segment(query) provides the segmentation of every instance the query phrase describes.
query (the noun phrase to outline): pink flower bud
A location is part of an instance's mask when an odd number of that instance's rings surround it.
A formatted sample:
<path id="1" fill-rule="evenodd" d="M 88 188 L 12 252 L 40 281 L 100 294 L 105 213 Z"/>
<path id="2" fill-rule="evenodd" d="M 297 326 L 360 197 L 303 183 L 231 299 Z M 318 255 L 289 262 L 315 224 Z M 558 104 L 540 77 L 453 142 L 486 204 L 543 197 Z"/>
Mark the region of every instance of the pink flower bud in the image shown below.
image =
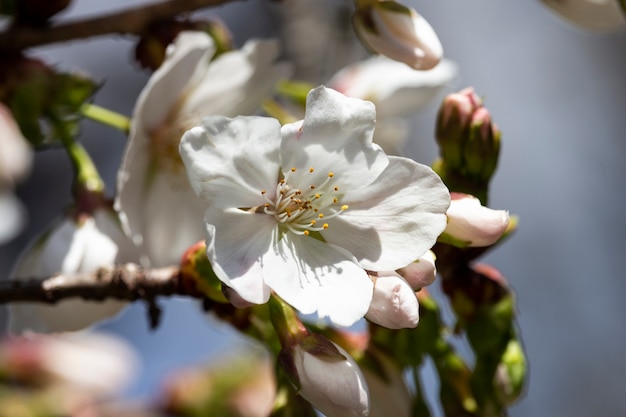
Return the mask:
<path id="1" fill-rule="evenodd" d="M 435 32 L 428 22 L 413 9 L 402 5 L 394 1 L 366 1 L 359 5 L 353 19 L 355 30 L 365 45 L 375 52 L 404 63 L 418 70 L 427 70 L 436 66 L 443 56 L 443 48 Z"/>
<path id="2" fill-rule="evenodd" d="M 480 201 L 475 197 L 467 194 L 457 193 L 451 193 L 451 204 L 446 214 L 448 218 L 448 224 L 443 234 L 448 236 L 458 246 L 464 246 L 477 247 L 488 246 L 496 242 L 500 238 L 507 228 L 509 223 L 509 216 L 508 211 L 500 210 L 493 210 L 481 205 Z"/>
<path id="3" fill-rule="evenodd" d="M 424 255 L 414 262 L 396 271 L 409 283 L 413 290 L 417 291 L 424 287 L 433 283 L 437 273 L 435 263 L 435 256 L 433 252 L 429 250 Z"/>
<path id="4" fill-rule="evenodd" d="M 391 329 L 411 328 L 415 328 L 419 321 L 419 304 L 417 298 L 413 289 L 409 283 L 396 272 L 379 272 L 375 279 L 373 297 L 368 311 L 365 317 L 372 322 Z"/>

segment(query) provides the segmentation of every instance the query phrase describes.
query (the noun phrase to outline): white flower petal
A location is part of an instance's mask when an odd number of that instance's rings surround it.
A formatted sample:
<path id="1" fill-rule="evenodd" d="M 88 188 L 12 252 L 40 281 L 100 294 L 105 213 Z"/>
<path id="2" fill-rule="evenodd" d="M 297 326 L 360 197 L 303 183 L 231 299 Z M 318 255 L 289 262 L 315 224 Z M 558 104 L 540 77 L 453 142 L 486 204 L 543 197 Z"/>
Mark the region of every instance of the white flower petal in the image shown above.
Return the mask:
<path id="1" fill-rule="evenodd" d="M 320 241 L 311 237 L 290 234 L 283 237 L 264 258 L 263 268 L 265 281 L 280 297 L 303 313 L 308 314 L 316 311 L 320 318 L 327 317 L 334 323 L 341 326 L 350 326 L 363 317 L 369 306 L 372 295 L 373 284 L 364 270 L 357 265 L 355 258 L 341 248 Z"/>
<path id="2" fill-rule="evenodd" d="M 276 119 L 257 117 L 239 117 L 231 119 L 220 116 L 210 116 L 203 119 L 202 126 L 196 127 L 186 132 L 181 140 L 180 153 L 186 167 L 190 183 L 197 195 L 209 201 L 211 205 L 222 208 L 237 207 L 253 207 L 264 204 L 266 200 L 262 194 L 263 190 L 273 193 L 276 187 L 279 172 L 278 157 L 278 148 L 280 144 L 280 125 Z"/>
<path id="3" fill-rule="evenodd" d="M 306 187 L 311 183 L 320 183 L 329 172 L 334 172 L 338 185 L 348 187 L 365 187 L 375 179 L 384 169 L 388 163 L 386 156 L 380 147 L 372 142 L 375 119 L 375 109 L 372 103 L 346 97 L 336 91 L 319 86 L 308 94 L 304 121 L 283 126 L 282 132 L 283 138 L 280 152 L 282 169 L 288 170 L 292 167 L 302 168 L 291 176 L 293 183 Z M 316 169 L 312 175 L 307 172 L 310 167 Z"/>
<path id="4" fill-rule="evenodd" d="M 182 117 L 193 114 L 204 116 L 211 114 L 218 114 L 231 117 L 242 115 L 252 114 L 258 109 L 260 105 L 274 89 L 276 82 L 288 76 L 291 70 L 289 65 L 283 61 L 275 62 L 280 52 L 280 43 L 275 40 L 250 40 L 239 50 L 228 52 L 216 58 L 208 67 L 199 81 L 190 83 L 186 97 L 180 110 Z"/>
<path id="5" fill-rule="evenodd" d="M 235 209 L 224 211 L 211 207 L 205 213 L 207 255 L 218 278 L 238 293 L 243 299 L 256 304 L 265 303 L 269 298 L 270 292 L 263 279 L 265 265 L 262 257 L 268 253 L 277 232 L 276 222 L 270 216 L 260 215 Z"/>
<path id="6" fill-rule="evenodd" d="M 137 230 L 143 230 L 142 238 L 144 254 L 149 256 L 152 267 L 161 267 L 179 263 L 182 255 L 187 248 L 204 237 L 204 224 L 202 220 L 207 206 L 205 201 L 197 198 L 185 177 L 175 177 L 162 172 L 156 172 L 149 193 L 145 193 L 145 199 L 141 204 L 146 207 L 142 216 L 134 219 L 139 222 Z"/>
<path id="7" fill-rule="evenodd" d="M 430 102 L 439 94 L 441 90 L 457 76 L 458 70 L 457 65 L 449 60 L 444 60 L 432 69 L 427 71 L 415 70 L 403 63 L 381 56 L 375 56 L 346 67 L 339 72 L 329 81 L 328 85 L 348 96 L 373 101 L 376 105 L 377 118 L 395 116 L 407 116 L 417 111 Z"/>
<path id="8" fill-rule="evenodd" d="M 133 117 L 133 125 L 140 124 L 140 127 L 149 131 L 157 127 L 163 122 L 179 99 L 181 93 L 190 80 L 201 61 L 208 61 L 215 51 L 215 46 L 213 40 L 208 34 L 201 32 L 181 32 L 167 50 L 167 56 L 163 63 L 154 73 L 142 91 L 137 101 L 135 113 Z"/>
<path id="9" fill-rule="evenodd" d="M 342 214 L 329 221 L 330 227 L 322 233 L 326 241 L 346 249 L 356 257 L 363 268 L 375 271 L 392 271 L 407 265 L 430 249 L 446 226 L 445 212 L 449 205 L 449 193 L 440 178 L 429 168 L 406 158 L 396 157 L 389 157 L 390 162 L 387 168 L 374 183 L 359 191 L 345 193 L 344 202 L 350 207 Z"/>

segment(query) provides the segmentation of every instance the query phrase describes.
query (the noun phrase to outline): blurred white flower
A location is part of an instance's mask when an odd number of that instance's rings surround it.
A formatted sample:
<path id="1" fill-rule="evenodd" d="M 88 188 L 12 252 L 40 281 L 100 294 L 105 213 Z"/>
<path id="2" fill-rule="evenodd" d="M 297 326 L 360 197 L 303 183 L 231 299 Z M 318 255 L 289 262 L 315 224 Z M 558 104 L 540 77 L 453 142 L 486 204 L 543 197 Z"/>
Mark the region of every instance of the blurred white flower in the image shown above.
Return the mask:
<path id="1" fill-rule="evenodd" d="M 437 175 L 429 168 L 406 158 L 388 156 L 371 141 L 376 117 L 372 103 L 346 97 L 331 89 L 319 87 L 309 92 L 304 120 L 281 127 L 276 119 L 253 117 L 226 118 L 214 116 L 203 119 L 203 124 L 186 132 L 181 142 L 180 151 L 193 188 L 209 204 L 205 215 L 207 255 L 218 278 L 248 302 L 263 303 L 268 300 L 271 290 L 304 314 L 317 313 L 339 325 L 349 326 L 364 316 L 371 302 L 373 285 L 365 271 L 389 271 L 405 266 L 430 249 L 445 226 L 445 211 L 449 204 L 449 193 Z"/>
<path id="2" fill-rule="evenodd" d="M 73 390 L 86 391 L 94 395 L 110 395 L 123 389 L 135 375 L 138 359 L 131 347 L 120 339 L 103 333 L 80 332 L 80 333 L 48 335 L 27 334 L 21 337 L 11 337 L 0 344 L 0 368 L 11 377 L 20 380 L 45 381 L 48 385 L 56 387 L 66 387 Z"/>
<path id="3" fill-rule="evenodd" d="M 117 215 L 111 208 L 99 207 L 92 214 L 82 213 L 78 216 L 68 215 L 59 221 L 31 245 L 21 257 L 11 279 L 17 280 L 44 279 L 57 274 L 64 276 L 94 272 L 100 267 L 129 262 L 136 262 L 138 257 L 137 249 L 123 232 Z M 76 299 L 68 299 L 51 306 L 41 303 L 10 303 L 9 308 L 9 326 L 11 331 L 20 333 L 29 330 L 40 332 L 72 331 L 84 328 L 100 320 L 116 315 L 127 303 L 115 300 L 106 300 L 101 302 Z"/>
<path id="4" fill-rule="evenodd" d="M 544 4 L 550 8 L 572 24 L 586 30 L 601 32 L 608 32 L 626 29 L 626 6 L 623 1 L 619 0 L 542 0 Z"/>
<path id="5" fill-rule="evenodd" d="M 411 287 L 407 281 L 395 272 L 380 272 L 378 275 L 373 277 L 374 283 L 374 289 L 372 301 L 365 317 L 369 320 L 377 324 L 391 329 L 414 328 L 418 325 L 419 319 L 419 304 L 415 292 Z"/>
<path id="6" fill-rule="evenodd" d="M 254 113 L 272 90 L 278 80 L 288 75 L 290 69 L 285 62 L 275 62 L 279 52 L 278 42 L 264 40 L 248 41 L 241 50 L 224 53 L 214 60 L 210 61 L 215 49 L 213 41 L 207 34 L 199 32 L 182 32 L 168 48 L 166 60 L 151 77 L 136 103 L 129 141 L 118 177 L 118 185 L 116 205 L 135 242 L 140 245 L 154 267 L 178 262 L 185 249 L 202 237 L 201 217 L 206 205 L 195 197 L 189 185 L 178 152 L 178 144 L 184 131 L 198 124 L 203 116 L 214 114 L 230 116 Z"/>
<path id="7" fill-rule="evenodd" d="M 370 346 L 366 353 L 377 366 L 375 370 L 370 369 L 366 366 L 362 366 L 362 371 L 365 377 L 370 394 L 370 412 L 369 417 L 410 417 L 413 400 L 412 396 L 408 389 L 403 376 L 403 369 L 384 353 L 371 346 Z"/>
<path id="8" fill-rule="evenodd" d="M 12 192 L 15 182 L 21 179 L 29 172 L 32 161 L 32 150 L 17 125 L 10 110 L 0 102 L 0 220 L 0 246 L 14 237 L 23 229 L 26 211 L 19 199 Z"/>
<path id="9" fill-rule="evenodd" d="M 356 31 L 363 43 L 375 52 L 404 63 L 417 70 L 428 70 L 436 66 L 443 56 L 443 48 L 435 32 L 428 22 L 413 9 L 402 5 L 395 1 L 375 0 L 362 0 L 357 2 L 357 9 L 354 15 L 353 23 Z"/>
<path id="10" fill-rule="evenodd" d="M 495 210 L 482 206 L 479 199 L 471 195 L 459 193 L 451 193 L 451 201 L 450 206 L 446 214 L 448 218 L 448 223 L 443 234 L 449 236 L 458 244 L 462 246 L 479 247 L 488 246 L 496 242 L 506 230 L 510 220 L 508 211 L 500 210 Z"/>
<path id="11" fill-rule="evenodd" d="M 443 89 L 457 76 L 458 70 L 456 64 L 448 60 L 444 60 L 432 69 L 428 71 L 418 71 L 398 62 L 382 56 L 377 56 L 353 64 L 346 67 L 333 76 L 326 85 L 348 96 L 370 101 L 376 105 L 377 122 L 374 139 L 387 153 L 398 154 L 406 141 L 408 134 L 405 118 L 410 116 L 424 107 L 441 94 Z"/>

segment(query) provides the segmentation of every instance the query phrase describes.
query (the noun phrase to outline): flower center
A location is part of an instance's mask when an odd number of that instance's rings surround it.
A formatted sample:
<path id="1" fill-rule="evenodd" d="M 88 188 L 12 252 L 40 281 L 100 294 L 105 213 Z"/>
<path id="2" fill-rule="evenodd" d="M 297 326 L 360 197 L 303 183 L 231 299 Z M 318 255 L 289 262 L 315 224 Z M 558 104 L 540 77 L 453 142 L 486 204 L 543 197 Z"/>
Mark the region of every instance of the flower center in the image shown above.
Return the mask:
<path id="1" fill-rule="evenodd" d="M 329 225 L 327 221 L 339 215 L 349 208 L 340 203 L 341 194 L 339 188 L 335 183 L 335 176 L 333 172 L 329 172 L 323 181 L 319 184 L 311 184 L 305 187 L 292 186 L 289 182 L 291 175 L 296 172 L 296 168 L 292 168 L 277 184 L 275 196 L 273 200 L 269 197 L 266 190 L 262 190 L 261 193 L 267 202 L 264 206 L 262 212 L 273 216 L 282 225 L 291 232 L 301 235 L 308 235 L 313 231 L 318 232 L 328 229 Z M 313 174 L 315 168 L 309 168 L 308 173 Z M 306 180 L 306 173 L 305 176 L 301 182 Z"/>

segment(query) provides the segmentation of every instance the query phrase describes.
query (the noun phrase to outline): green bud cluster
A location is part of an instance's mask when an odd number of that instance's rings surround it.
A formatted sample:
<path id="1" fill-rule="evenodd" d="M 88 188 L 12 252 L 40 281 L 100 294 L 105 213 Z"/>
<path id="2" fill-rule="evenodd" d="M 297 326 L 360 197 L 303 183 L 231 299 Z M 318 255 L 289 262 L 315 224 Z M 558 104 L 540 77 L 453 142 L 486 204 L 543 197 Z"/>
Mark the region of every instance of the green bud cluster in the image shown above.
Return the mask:
<path id="1" fill-rule="evenodd" d="M 448 187 L 453 191 L 475 195 L 485 204 L 488 183 L 497 168 L 501 133 L 492 120 L 489 111 L 483 106 L 482 101 L 470 87 L 457 93 L 448 95 L 444 100 L 438 114 L 436 126 L 436 139 L 440 149 L 440 159 L 434 163 L 434 169 L 442 178 Z"/>

